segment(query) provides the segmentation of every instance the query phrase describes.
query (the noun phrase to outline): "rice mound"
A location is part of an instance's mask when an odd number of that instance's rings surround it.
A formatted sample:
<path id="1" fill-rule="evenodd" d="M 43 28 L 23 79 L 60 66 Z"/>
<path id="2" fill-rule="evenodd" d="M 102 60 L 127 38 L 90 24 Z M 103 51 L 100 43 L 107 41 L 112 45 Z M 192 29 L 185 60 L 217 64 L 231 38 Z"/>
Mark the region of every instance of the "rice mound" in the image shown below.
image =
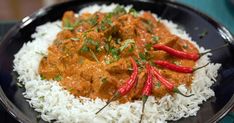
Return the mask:
<path id="1" fill-rule="evenodd" d="M 111 122 L 126 123 L 132 123 L 139 122 L 141 113 L 142 101 L 137 101 L 120 104 L 117 102 L 113 102 L 97 115 L 94 113 L 106 104 L 106 100 L 102 100 L 98 98 L 94 100 L 88 98 L 82 97 L 77 98 L 72 95 L 66 90 L 63 89 L 56 81 L 50 80 L 42 80 L 38 72 L 38 68 L 42 57 L 39 53 L 47 54 L 47 49 L 53 42 L 56 37 L 56 34 L 61 31 L 61 21 L 57 21 L 55 22 L 49 22 L 36 28 L 36 32 L 32 36 L 33 40 L 26 43 L 23 46 L 17 54 L 15 54 L 14 65 L 14 70 L 19 74 L 18 79 L 24 85 L 26 90 L 23 94 L 27 100 L 31 107 L 33 107 L 36 111 L 41 113 L 41 118 L 46 121 L 50 122 L 55 120 L 56 122 L 71 123 L 83 122 L 87 123 L 98 122 L 107 123 Z M 145 106 L 145 114 L 142 122 L 165 122 L 169 120 L 175 121 L 183 117 L 195 116 L 200 107 L 198 106 L 212 96 L 214 96 L 214 92 L 210 87 L 216 80 L 218 68 L 222 65 L 215 63 L 210 63 L 206 67 L 195 72 L 194 79 L 191 86 L 191 90 L 187 90 L 184 85 L 179 86 L 179 88 L 183 93 L 190 94 L 194 94 L 194 96 L 186 97 L 176 94 L 174 96 L 168 95 L 165 96 L 159 100 L 157 100 L 153 97 L 149 98 Z M 184 39 L 191 40 L 188 34 L 184 30 L 178 29 L 177 25 L 170 21 L 161 19 L 154 15 L 157 18 L 166 25 L 170 32 Z M 85 12 L 93 13 L 100 10 L 102 12 L 111 12 L 118 4 L 112 4 L 110 5 L 97 5 L 89 6 L 81 10 L 78 15 Z M 199 59 L 196 65 L 201 66 L 211 61 L 208 57 L 213 54 L 209 53 Z M 206 51 L 204 48 L 200 48 L 194 41 L 193 43 L 198 47 L 200 52 Z M 131 6 L 126 6 L 126 10 L 130 10 Z"/>

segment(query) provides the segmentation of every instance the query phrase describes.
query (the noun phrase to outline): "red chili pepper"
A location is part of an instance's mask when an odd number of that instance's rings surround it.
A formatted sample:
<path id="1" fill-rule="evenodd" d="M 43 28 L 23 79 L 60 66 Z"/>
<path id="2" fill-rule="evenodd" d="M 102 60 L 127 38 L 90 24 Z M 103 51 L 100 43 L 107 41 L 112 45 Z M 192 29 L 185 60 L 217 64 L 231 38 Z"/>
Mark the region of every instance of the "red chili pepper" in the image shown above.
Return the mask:
<path id="1" fill-rule="evenodd" d="M 146 65 L 147 73 L 147 79 L 144 86 L 142 94 L 143 95 L 142 98 L 143 103 L 142 112 L 141 116 L 140 121 L 141 122 L 143 116 L 145 104 L 148 98 L 151 94 L 153 85 L 152 80 L 151 66 L 147 63 Z"/>
<path id="2" fill-rule="evenodd" d="M 200 54 L 198 53 L 190 53 L 177 50 L 172 48 L 165 45 L 155 44 L 153 47 L 159 50 L 162 50 L 174 56 L 181 58 L 193 60 L 195 61 L 199 59 L 200 58 Z"/>
<path id="3" fill-rule="evenodd" d="M 125 83 L 125 84 L 118 89 L 110 100 L 108 100 L 105 106 L 104 106 L 98 111 L 95 113 L 97 114 L 101 111 L 111 102 L 119 98 L 120 97 L 124 96 L 125 95 L 132 89 L 135 84 L 137 79 L 138 69 L 137 65 L 134 59 L 130 57 L 131 62 L 133 66 L 133 72 L 130 77 Z"/>
<path id="4" fill-rule="evenodd" d="M 229 44 L 227 43 L 217 48 L 210 50 L 207 51 L 202 53 L 190 53 L 177 50 L 172 48 L 165 45 L 155 44 L 153 47 L 159 50 L 162 50 L 174 56 L 181 58 L 188 59 L 196 61 L 197 60 L 202 56 L 210 52 L 216 51 L 225 47 L 229 46 Z"/>
<path id="5" fill-rule="evenodd" d="M 167 61 L 160 60 L 157 60 L 153 62 L 158 65 L 169 69 L 177 72 L 186 73 L 192 73 L 197 70 L 202 68 L 208 65 L 210 63 L 208 63 L 205 65 L 197 68 L 185 67 L 176 65 L 171 63 Z"/>
<path id="6" fill-rule="evenodd" d="M 184 95 L 182 92 L 181 93 L 177 87 L 174 87 L 176 86 L 172 83 L 171 83 L 162 76 L 157 70 L 152 67 L 151 66 L 151 70 L 154 76 L 166 87 L 169 91 L 173 91 L 173 92 L 181 94 L 182 96 L 189 97 L 193 95 L 194 94 L 188 95 Z"/>

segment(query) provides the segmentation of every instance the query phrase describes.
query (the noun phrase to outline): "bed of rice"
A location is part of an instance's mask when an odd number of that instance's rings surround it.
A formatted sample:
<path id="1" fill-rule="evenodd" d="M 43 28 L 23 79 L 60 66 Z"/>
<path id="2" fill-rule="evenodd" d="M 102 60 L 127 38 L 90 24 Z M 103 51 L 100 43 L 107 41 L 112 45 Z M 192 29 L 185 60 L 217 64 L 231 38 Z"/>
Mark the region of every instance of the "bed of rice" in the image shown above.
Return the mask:
<path id="1" fill-rule="evenodd" d="M 118 102 L 114 102 L 97 115 L 94 113 L 106 104 L 105 100 L 97 99 L 93 100 L 83 97 L 77 98 L 70 94 L 59 85 L 56 81 L 50 80 L 41 80 L 41 79 L 38 73 L 38 67 L 42 56 L 38 52 L 47 54 L 47 49 L 53 42 L 58 32 L 61 31 L 61 21 L 57 21 L 55 22 L 49 22 L 36 28 L 36 32 L 32 36 L 33 40 L 25 43 L 19 52 L 15 55 L 14 64 L 14 69 L 19 75 L 18 80 L 24 84 L 26 90 L 23 94 L 29 103 L 36 111 L 41 113 L 41 118 L 46 121 L 56 120 L 58 122 L 70 123 L 81 122 L 89 123 L 90 122 L 110 122 L 129 123 L 138 122 L 141 114 L 142 101 L 138 101 L 122 104 L 118 104 Z M 196 71 L 194 79 L 192 83 L 191 90 L 187 90 L 183 85 L 178 88 L 186 94 L 195 94 L 191 97 L 185 97 L 176 94 L 173 96 L 169 95 L 165 96 L 159 100 L 155 100 L 153 96 L 149 98 L 146 104 L 143 122 L 166 122 L 166 120 L 177 120 L 183 117 L 195 116 L 199 109 L 199 105 L 215 94 L 214 93 L 210 86 L 214 83 L 217 76 L 217 71 L 221 65 L 218 64 L 211 63 L 203 69 Z M 181 37 L 181 38 L 191 40 L 191 39 L 185 31 L 178 29 L 178 26 L 170 21 L 160 19 L 168 28 L 170 32 Z M 107 6 L 105 5 L 100 6 L 96 5 L 87 7 L 81 10 L 79 14 L 85 12 L 89 12 L 93 13 L 99 10 L 103 12 L 110 12 L 117 4 L 112 4 Z M 198 59 L 197 66 L 203 65 L 210 61 L 208 57 L 212 54 L 208 54 Z M 204 48 L 199 48 L 200 52 L 204 52 Z M 126 9 L 131 8 L 128 5 Z"/>

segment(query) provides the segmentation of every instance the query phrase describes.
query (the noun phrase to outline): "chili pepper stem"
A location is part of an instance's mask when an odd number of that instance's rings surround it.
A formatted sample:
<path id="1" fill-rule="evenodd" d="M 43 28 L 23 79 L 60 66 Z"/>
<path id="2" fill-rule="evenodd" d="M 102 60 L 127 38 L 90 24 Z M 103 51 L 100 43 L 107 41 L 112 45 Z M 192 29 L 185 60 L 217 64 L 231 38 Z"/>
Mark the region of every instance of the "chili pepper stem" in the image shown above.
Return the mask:
<path id="1" fill-rule="evenodd" d="M 139 123 L 141 123 L 144 113 L 145 104 L 148 98 L 148 96 L 144 95 L 142 98 L 143 103 L 142 108 L 142 112 Z"/>
<path id="2" fill-rule="evenodd" d="M 100 112 L 113 101 L 115 100 L 120 96 L 118 92 L 116 92 L 112 98 L 107 101 L 106 105 L 105 105 L 95 113 L 96 115 Z"/>
<path id="3" fill-rule="evenodd" d="M 194 95 L 195 94 L 186 95 L 181 92 L 178 88 L 174 88 L 173 92 L 174 90 L 174 92 L 179 94 L 185 97 L 190 97 Z"/>
<path id="4" fill-rule="evenodd" d="M 204 65 L 196 68 L 192 70 L 194 71 L 192 72 L 194 72 L 202 68 L 206 67 L 209 63 L 208 63 Z"/>
<path id="5" fill-rule="evenodd" d="M 211 49 L 202 53 L 200 53 L 199 57 L 200 55 L 200 57 L 210 52 L 216 51 L 223 48 L 228 46 L 230 44 L 227 43 L 217 48 Z"/>

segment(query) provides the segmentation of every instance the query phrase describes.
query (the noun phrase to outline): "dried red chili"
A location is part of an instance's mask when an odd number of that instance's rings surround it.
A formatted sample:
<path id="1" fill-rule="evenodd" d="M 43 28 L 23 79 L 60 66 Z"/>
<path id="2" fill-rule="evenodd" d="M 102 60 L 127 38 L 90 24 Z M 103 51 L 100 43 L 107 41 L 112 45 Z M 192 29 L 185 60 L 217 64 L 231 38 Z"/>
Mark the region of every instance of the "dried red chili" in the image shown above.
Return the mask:
<path id="1" fill-rule="evenodd" d="M 200 58 L 200 54 L 198 53 L 190 53 L 177 50 L 172 48 L 165 45 L 157 44 L 156 43 L 153 47 L 159 50 L 162 50 L 176 57 L 187 59 L 193 60 L 195 61 L 199 59 Z"/>
<path id="2" fill-rule="evenodd" d="M 151 67 L 151 70 L 154 76 L 166 87 L 169 91 L 173 91 L 174 92 L 183 95 L 181 96 L 189 97 L 193 95 L 194 94 L 188 95 L 186 95 L 181 92 L 180 91 L 176 86 L 175 88 L 175 85 L 164 78 L 155 68 Z"/>
<path id="3" fill-rule="evenodd" d="M 111 102 L 119 98 L 120 97 L 121 97 L 127 94 L 132 89 L 135 84 L 137 79 L 138 69 L 137 65 L 134 59 L 130 57 L 130 60 L 133 66 L 133 72 L 130 77 L 125 83 L 125 84 L 118 89 L 110 100 L 107 101 L 106 105 L 101 108 L 101 109 L 96 112 L 97 115 L 100 111 L 101 111 Z"/>
<path id="4" fill-rule="evenodd" d="M 147 63 L 146 65 L 147 73 L 147 79 L 144 86 L 142 93 L 142 99 L 143 103 L 142 112 L 141 116 L 140 121 L 141 122 L 143 116 L 145 104 L 148 98 L 151 94 L 153 85 L 152 80 L 151 66 Z"/>

